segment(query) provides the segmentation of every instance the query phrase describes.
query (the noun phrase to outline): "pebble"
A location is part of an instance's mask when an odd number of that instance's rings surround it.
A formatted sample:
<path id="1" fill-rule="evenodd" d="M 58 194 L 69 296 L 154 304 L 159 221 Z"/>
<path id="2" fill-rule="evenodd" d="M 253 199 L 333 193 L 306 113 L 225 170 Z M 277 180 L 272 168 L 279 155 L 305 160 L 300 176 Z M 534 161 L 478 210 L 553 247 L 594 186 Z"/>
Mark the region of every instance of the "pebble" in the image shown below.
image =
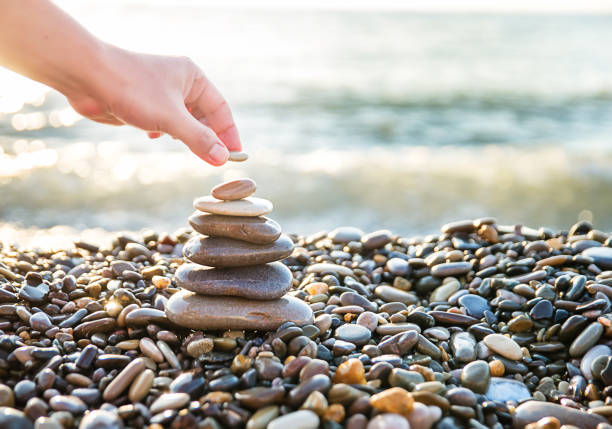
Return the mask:
<path id="1" fill-rule="evenodd" d="M 220 215 L 231 216 L 241 216 L 252 217 L 261 216 L 269 213 L 273 210 L 273 206 L 271 202 L 262 198 L 252 197 L 248 197 L 243 199 L 231 201 L 219 200 L 211 196 L 204 196 L 196 199 L 193 204 L 194 208 L 202 212 Z"/>
<path id="2" fill-rule="evenodd" d="M 194 237 L 188 241 L 183 249 L 184 257 L 197 264 L 213 267 L 235 267 L 262 264 L 277 261 L 290 255 L 293 250 L 294 245 L 290 238 L 285 235 L 281 235 L 279 239 L 270 244 L 258 245 L 223 237 Z"/>
<path id="3" fill-rule="evenodd" d="M 13 407 L 15 402 L 14 397 L 13 390 L 12 392 L 11 388 L 3 384 L 0 384 L 0 407 Z"/>
<path id="4" fill-rule="evenodd" d="M 306 270 L 309 273 L 319 274 L 326 273 L 335 273 L 342 276 L 349 276 L 353 275 L 353 271 L 350 268 L 340 265 L 328 263 L 317 263 L 307 267 Z"/>
<path id="5" fill-rule="evenodd" d="M 256 184 L 251 178 L 243 178 L 225 182 L 215 186 L 210 193 L 215 198 L 221 200 L 238 200 L 251 196 L 256 190 Z"/>
<path id="6" fill-rule="evenodd" d="M 78 429 L 123 429 L 124 427 L 123 423 L 116 413 L 103 410 L 93 410 L 85 415 L 81 421 Z"/>
<path id="7" fill-rule="evenodd" d="M 363 235 L 364 235 L 363 231 L 357 228 L 348 226 L 339 227 L 329 232 L 328 236 L 332 241 L 333 243 L 340 244 L 345 244 L 354 241 L 360 241 Z"/>
<path id="8" fill-rule="evenodd" d="M 609 346 L 600 344 L 593 347 L 585 353 L 581 360 L 580 367 L 581 372 L 587 381 L 593 379 L 593 375 L 591 371 L 591 366 L 594 360 L 601 356 L 608 356 L 612 355 L 612 350 Z"/>
<path id="9" fill-rule="evenodd" d="M 246 429 L 266 429 L 271 421 L 278 417 L 279 413 L 279 407 L 275 405 L 259 409 L 251 416 L 246 425 Z"/>
<path id="10" fill-rule="evenodd" d="M 111 401 L 120 395 L 130 384 L 136 377 L 140 373 L 145 369 L 146 364 L 143 358 L 137 358 L 128 364 L 108 385 L 104 391 L 103 395 L 104 401 Z"/>
<path id="11" fill-rule="evenodd" d="M 413 411 L 414 400 L 409 392 L 403 388 L 399 387 L 392 387 L 392 388 L 385 390 L 370 397 L 370 405 L 379 411 L 385 413 L 407 414 Z"/>
<path id="12" fill-rule="evenodd" d="M 185 289 L 204 295 L 222 296 L 223 295 L 240 297 L 258 300 L 270 300 L 279 298 L 285 294 L 292 285 L 293 277 L 291 272 L 282 262 L 273 262 L 268 264 L 240 267 L 226 268 L 215 268 L 194 264 L 183 264 L 177 270 L 175 276 L 177 285 Z"/>
<path id="13" fill-rule="evenodd" d="M 55 411 L 66 411 L 72 414 L 81 414 L 87 410 L 87 406 L 82 400 L 75 396 L 69 395 L 57 395 L 59 396 L 54 396 L 49 400 L 49 404 L 51 408 Z"/>
<path id="14" fill-rule="evenodd" d="M 186 393 L 166 393 L 163 394 L 153 402 L 149 408 L 152 414 L 156 414 L 166 410 L 180 408 L 187 404 L 190 400 L 190 396 Z"/>
<path id="15" fill-rule="evenodd" d="M 203 330 L 233 329 L 268 330 L 277 329 L 281 324 L 291 321 L 297 325 L 306 325 L 314 322 L 312 310 L 302 300 L 289 296 L 285 296 L 275 301 L 255 301 L 234 297 L 204 297 L 188 291 L 182 291 L 173 295 L 167 303 L 166 312 L 168 319 L 180 326 L 184 326 L 192 329 Z"/>
<path id="16" fill-rule="evenodd" d="M 501 402 L 510 401 L 520 402 L 531 398 L 531 393 L 524 383 L 507 378 L 491 377 L 489 381 L 488 387 L 484 395 L 489 400 Z"/>
<path id="17" fill-rule="evenodd" d="M 543 418 L 553 416 L 557 418 L 562 425 L 573 425 L 582 429 L 596 429 L 599 424 L 608 422 L 605 418 L 596 414 L 592 414 L 569 407 L 547 402 L 537 401 L 527 401 L 517 407 L 513 417 L 513 421 L 514 427 L 521 428 L 530 423 L 534 423 Z"/>
<path id="18" fill-rule="evenodd" d="M 481 360 L 477 360 L 464 366 L 461 373 L 461 382 L 463 386 L 477 393 L 485 393 L 488 387 L 490 378 L 490 369 L 488 363 Z"/>
<path id="19" fill-rule="evenodd" d="M 241 151 L 229 151 L 229 154 L 228 161 L 237 162 L 243 162 L 247 160 L 249 155 L 245 152 Z"/>
<path id="20" fill-rule="evenodd" d="M 147 369 L 142 372 L 136 376 L 129 389 L 129 397 L 130 401 L 134 402 L 139 402 L 146 397 L 150 390 L 153 385 L 155 374 L 151 369 Z"/>
<path id="21" fill-rule="evenodd" d="M 335 338 L 345 341 L 350 342 L 357 345 L 361 345 L 366 343 L 371 337 L 371 331 L 365 327 L 359 325 L 353 324 L 344 324 L 336 329 L 335 334 Z"/>
<path id="22" fill-rule="evenodd" d="M 583 251 L 582 255 L 592 258 L 594 263 L 602 268 L 607 269 L 612 269 L 612 247 L 592 247 Z"/>
<path id="23" fill-rule="evenodd" d="M 522 359 L 523 355 L 520 346 L 512 339 L 500 334 L 490 334 L 484 337 L 483 341 L 488 348 L 494 352 L 508 359 L 517 361 Z"/>
<path id="24" fill-rule="evenodd" d="M 436 265 L 431 269 L 431 273 L 433 276 L 440 277 L 456 276 L 468 273 L 472 267 L 469 262 L 450 262 Z"/>
<path id="25" fill-rule="evenodd" d="M 319 427 L 320 418 L 315 413 L 309 410 L 300 410 L 298 411 L 292 412 L 276 418 L 268 424 L 267 429 L 285 429 L 289 428 L 294 429 L 315 429 Z"/>
<path id="26" fill-rule="evenodd" d="M 412 429 L 407 419 L 399 414 L 389 413 L 386 413 L 375 416 L 367 425 L 367 429 Z"/>
<path id="27" fill-rule="evenodd" d="M 467 363 L 472 362 L 476 357 L 476 340 L 473 335 L 468 332 L 457 332 L 451 336 L 451 349 L 455 358 L 458 362 Z"/>
<path id="28" fill-rule="evenodd" d="M 45 332 L 53 326 L 48 316 L 43 312 L 39 312 L 32 315 L 29 320 L 30 325 L 33 330 L 41 332 Z"/>
<path id="29" fill-rule="evenodd" d="M 571 345 L 569 349 L 569 353 L 571 357 L 579 357 L 586 353 L 593 345 L 595 345 L 602 335 L 604 331 L 603 325 L 598 322 L 593 322 L 584 329 L 574 340 Z"/>
<path id="30" fill-rule="evenodd" d="M 33 425 L 31 421 L 26 417 L 24 413 L 20 411 L 13 408 L 7 407 L 0 407 L 0 428 L 5 429 L 33 429 Z"/>
<path id="31" fill-rule="evenodd" d="M 230 238 L 257 244 L 268 244 L 273 242 L 279 238 L 281 234 L 281 226 L 275 221 L 263 216 L 252 217 L 238 216 L 228 216 L 196 212 L 189 217 L 189 223 L 194 230 L 204 235 Z"/>
<path id="32" fill-rule="evenodd" d="M 468 315 L 479 319 L 484 317 L 484 311 L 490 311 L 491 308 L 487 300 L 478 295 L 472 294 L 468 294 L 460 297 L 458 300 L 459 305 L 465 308 Z"/>

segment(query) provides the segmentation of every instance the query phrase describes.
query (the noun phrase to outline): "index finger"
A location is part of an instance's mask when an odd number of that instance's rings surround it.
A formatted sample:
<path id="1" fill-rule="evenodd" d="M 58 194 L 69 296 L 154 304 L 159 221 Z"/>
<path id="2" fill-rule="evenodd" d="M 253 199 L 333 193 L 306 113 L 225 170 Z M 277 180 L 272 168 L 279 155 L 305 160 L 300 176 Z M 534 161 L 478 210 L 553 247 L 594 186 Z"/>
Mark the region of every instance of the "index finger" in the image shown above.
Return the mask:
<path id="1" fill-rule="evenodd" d="M 242 151 L 242 146 L 237 128 L 235 124 L 231 110 L 228 103 L 215 86 L 206 77 L 202 77 L 205 81 L 204 88 L 200 95 L 193 103 L 199 112 L 205 116 L 208 124 L 230 151 Z"/>

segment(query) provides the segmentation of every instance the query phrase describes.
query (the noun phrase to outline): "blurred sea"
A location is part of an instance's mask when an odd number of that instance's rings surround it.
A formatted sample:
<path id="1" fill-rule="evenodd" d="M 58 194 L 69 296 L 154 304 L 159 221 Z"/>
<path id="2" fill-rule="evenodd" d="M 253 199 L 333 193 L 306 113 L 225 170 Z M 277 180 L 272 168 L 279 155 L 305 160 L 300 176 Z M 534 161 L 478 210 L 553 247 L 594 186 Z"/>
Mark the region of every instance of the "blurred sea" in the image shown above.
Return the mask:
<path id="1" fill-rule="evenodd" d="M 592 219 L 598 229 L 612 229 L 612 15 L 599 13 L 543 13 L 486 11 L 413 10 L 401 7 L 321 7 L 283 2 L 273 5 L 170 1 L 118 1 L 58 2 L 98 36 L 127 48 L 149 52 L 191 55 L 230 101 L 250 160 L 214 169 L 196 158 L 181 144 L 166 137 L 152 142 L 140 130 L 96 124 L 75 115 L 61 95 L 0 68 L 0 231 L 68 225 L 79 230 L 98 227 L 108 230 L 173 229 L 186 225 L 193 198 L 207 193 L 220 180 L 246 175 L 257 180 L 259 195 L 275 202 L 273 215 L 288 232 L 309 233 L 348 223 L 369 230 L 388 228 L 405 235 L 431 233 L 448 220 L 486 215 L 496 216 L 500 222 L 567 229 L 577 218 Z"/>

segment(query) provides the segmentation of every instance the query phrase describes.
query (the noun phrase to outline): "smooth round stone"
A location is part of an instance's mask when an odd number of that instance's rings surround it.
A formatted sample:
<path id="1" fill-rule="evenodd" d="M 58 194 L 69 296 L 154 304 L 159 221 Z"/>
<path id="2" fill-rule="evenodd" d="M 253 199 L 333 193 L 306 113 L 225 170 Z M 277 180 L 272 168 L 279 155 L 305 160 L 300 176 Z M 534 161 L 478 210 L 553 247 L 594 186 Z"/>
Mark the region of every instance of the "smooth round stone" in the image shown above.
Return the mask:
<path id="1" fill-rule="evenodd" d="M 470 390 L 466 388 L 462 387 L 456 387 L 451 389 L 446 393 L 445 397 L 449 400 L 452 405 L 467 406 L 472 407 L 476 405 L 477 401 L 476 395 Z"/>
<path id="2" fill-rule="evenodd" d="M 607 420 L 602 416 L 592 413 L 588 413 L 574 408 L 568 407 L 553 403 L 540 401 L 527 401 L 517 407 L 513 417 L 513 428 L 522 428 L 531 423 L 533 423 L 545 417 L 554 416 L 560 421 L 561 425 L 572 425 L 584 429 L 596 429 L 597 425 L 601 423 L 607 423 Z"/>
<path id="3" fill-rule="evenodd" d="M 531 398 L 531 394 L 525 384 L 516 380 L 507 378 L 493 377 L 489 381 L 488 388 L 485 393 L 485 397 L 489 400 L 504 402 L 509 400 L 519 402 Z"/>
<path id="4" fill-rule="evenodd" d="M 407 419 L 399 414 L 389 413 L 385 413 L 376 416 L 371 420 L 369 422 L 366 429 L 412 429 Z"/>
<path id="5" fill-rule="evenodd" d="M 280 237 L 281 232 L 281 228 L 279 224 L 273 220 L 262 216 L 253 217 L 237 216 L 228 216 L 196 212 L 189 217 L 189 223 L 194 230 L 202 234 L 209 236 L 225 237 L 257 244 L 265 244 L 272 243 Z"/>
<path id="6" fill-rule="evenodd" d="M 602 335 L 604 330 L 603 325 L 598 322 L 593 322 L 584 329 L 574 340 L 571 345 L 569 349 L 569 353 L 571 357 L 579 357 L 586 353 L 593 345 L 595 345 Z"/>
<path id="7" fill-rule="evenodd" d="M 367 343 L 371 337 L 371 331 L 365 327 L 360 325 L 352 324 L 344 324 L 336 329 L 335 334 L 335 338 L 355 344 L 359 345 Z"/>
<path id="8" fill-rule="evenodd" d="M 521 360 L 523 356 L 520 346 L 513 340 L 501 334 L 490 334 L 484 337 L 483 341 L 488 348 L 494 352 L 508 359 L 513 360 Z"/>
<path id="9" fill-rule="evenodd" d="M 362 236 L 361 241 L 365 249 L 374 249 L 379 248 L 384 246 L 391 241 L 392 237 L 391 231 L 384 229 L 386 230 L 380 230 L 369 233 Z"/>
<path id="10" fill-rule="evenodd" d="M 376 286 L 374 293 L 385 302 L 400 302 L 409 305 L 418 303 L 418 297 L 413 293 L 411 293 L 386 285 Z"/>
<path id="11" fill-rule="evenodd" d="M 183 288 L 203 295 L 226 296 L 232 296 L 262 300 L 269 300 L 279 298 L 285 294 L 291 287 L 293 278 L 290 270 L 283 264 L 279 262 L 242 267 L 224 268 L 215 268 L 194 264 L 184 264 L 178 268 L 175 274 L 177 285 Z"/>
<path id="12" fill-rule="evenodd" d="M 293 250 L 294 245 L 290 238 L 285 235 L 281 235 L 279 239 L 269 244 L 259 245 L 222 237 L 193 237 L 186 243 L 183 251 L 184 257 L 197 264 L 215 267 L 233 267 L 254 265 L 277 261 L 289 256 Z"/>
<path id="13" fill-rule="evenodd" d="M 230 216 L 243 216 L 252 217 L 264 215 L 273 211 L 273 206 L 271 202 L 261 198 L 253 197 L 249 197 L 242 199 L 233 201 L 219 200 L 211 196 L 204 196 L 196 199 L 193 204 L 194 209 L 207 213 Z"/>
<path id="14" fill-rule="evenodd" d="M 285 429 L 289 428 L 294 429 L 315 429 L 319 427 L 319 417 L 313 411 L 307 410 L 301 410 L 286 414 L 273 420 L 268 424 L 267 429 Z"/>
<path id="15" fill-rule="evenodd" d="M 151 413 L 154 414 L 170 409 L 175 409 L 180 408 L 187 404 L 190 400 L 190 396 L 186 393 L 165 393 L 158 398 L 151 404 L 150 409 Z"/>
<path id="16" fill-rule="evenodd" d="M 477 342 L 473 335 L 468 332 L 459 332 L 452 335 L 451 340 L 451 349 L 455 358 L 458 362 L 467 363 L 473 361 L 476 357 L 476 346 Z"/>
<path id="17" fill-rule="evenodd" d="M 468 294 L 460 297 L 458 301 L 459 304 L 466 309 L 467 314 L 471 316 L 479 319 L 484 316 L 484 312 L 491 309 L 490 305 L 486 299 L 478 295 L 472 294 Z"/>
<path id="18" fill-rule="evenodd" d="M 551 302 L 545 299 L 536 303 L 530 311 L 530 315 L 533 320 L 547 319 L 552 318 L 553 314 L 553 306 Z"/>
<path id="19" fill-rule="evenodd" d="M 396 276 L 403 276 L 408 274 L 410 267 L 408 261 L 401 258 L 390 258 L 386 263 L 386 269 L 392 274 Z"/>
<path id="20" fill-rule="evenodd" d="M 483 393 L 487 391 L 490 377 L 490 368 L 486 361 L 478 360 L 468 364 L 462 369 L 461 376 L 461 384 L 464 386 L 477 393 Z"/>
<path id="21" fill-rule="evenodd" d="M 260 386 L 236 392 L 235 397 L 242 405 L 252 409 L 259 409 L 266 406 L 277 403 L 281 403 L 285 396 L 285 389 L 281 386 L 266 387 L 262 386 Z"/>
<path id="22" fill-rule="evenodd" d="M 307 267 L 306 270 L 307 273 L 313 273 L 317 274 L 328 273 L 335 273 L 342 276 L 349 276 L 353 275 L 353 271 L 349 268 L 345 266 L 336 264 L 328 263 L 317 263 Z"/>
<path id="23" fill-rule="evenodd" d="M 245 152 L 241 151 L 230 151 L 229 154 L 228 161 L 237 162 L 242 162 L 247 160 L 249 155 Z"/>
<path id="24" fill-rule="evenodd" d="M 54 396 L 49 400 L 49 404 L 52 409 L 56 411 L 66 411 L 72 414 L 80 414 L 87 410 L 87 406 L 82 400 L 75 396 L 69 395 L 57 395 L 59 396 Z"/>
<path id="25" fill-rule="evenodd" d="M 0 407 L 0 428 L 5 429 L 33 429 L 33 425 L 31 421 L 26 417 L 24 413 L 20 411 L 13 408 L 7 407 Z"/>
<path id="26" fill-rule="evenodd" d="M 450 281 L 443 284 L 435 289 L 431 294 L 429 300 L 431 302 L 446 302 L 450 296 L 458 290 L 459 290 L 460 286 L 459 281 Z"/>
<path id="27" fill-rule="evenodd" d="M 608 247 L 592 247 L 583 251 L 582 254 L 589 257 L 593 258 L 595 264 L 603 268 L 612 269 L 612 248 Z"/>
<path id="28" fill-rule="evenodd" d="M 270 421 L 278 417 L 279 413 L 279 407 L 275 405 L 262 408 L 255 412 L 247 422 L 246 429 L 266 429 Z"/>
<path id="29" fill-rule="evenodd" d="M 241 178 L 219 184 L 212 189 L 211 193 L 214 198 L 221 200 L 237 200 L 248 197 L 256 191 L 256 184 L 251 178 Z"/>
<path id="30" fill-rule="evenodd" d="M 580 370 L 587 381 L 593 380 L 593 375 L 591 370 L 591 366 L 594 360 L 600 356 L 609 356 L 612 354 L 612 350 L 609 346 L 605 345 L 596 345 L 588 351 L 585 354 L 582 358 L 580 366 Z"/>
<path id="31" fill-rule="evenodd" d="M 117 414 L 109 411 L 101 410 L 94 410 L 85 415 L 85 417 L 80 421 L 79 429 L 124 429 L 123 421 L 119 418 Z"/>
<path id="32" fill-rule="evenodd" d="M 471 270 L 472 266 L 469 262 L 450 262 L 448 263 L 444 263 L 433 266 L 431 270 L 431 274 L 436 277 L 441 277 L 454 276 L 461 275 L 467 273 Z"/>
<path id="33" fill-rule="evenodd" d="M 53 326 L 48 316 L 43 312 L 39 312 L 32 315 L 29 320 L 30 325 L 32 329 L 41 332 L 45 332 Z"/>
<path id="34" fill-rule="evenodd" d="M 299 299 L 289 296 L 285 296 L 277 300 L 269 301 L 256 301 L 235 297 L 218 297 L 198 295 L 190 291 L 180 291 L 172 296 L 166 306 L 166 312 L 168 319 L 180 326 L 198 330 L 214 330 L 223 329 L 274 330 L 284 323 L 290 321 L 298 325 L 312 324 L 314 320 L 312 311 L 309 306 Z"/>
<path id="35" fill-rule="evenodd" d="M 344 227 L 339 227 L 329 232 L 328 236 L 332 241 L 334 243 L 340 244 L 344 244 L 348 243 L 352 241 L 360 241 L 363 235 L 364 235 L 363 231 L 357 228 L 348 226 L 342 226 Z"/>
<path id="36" fill-rule="evenodd" d="M 0 407 L 13 407 L 14 405 L 14 396 L 13 392 L 9 386 L 2 384 L 0 384 Z"/>

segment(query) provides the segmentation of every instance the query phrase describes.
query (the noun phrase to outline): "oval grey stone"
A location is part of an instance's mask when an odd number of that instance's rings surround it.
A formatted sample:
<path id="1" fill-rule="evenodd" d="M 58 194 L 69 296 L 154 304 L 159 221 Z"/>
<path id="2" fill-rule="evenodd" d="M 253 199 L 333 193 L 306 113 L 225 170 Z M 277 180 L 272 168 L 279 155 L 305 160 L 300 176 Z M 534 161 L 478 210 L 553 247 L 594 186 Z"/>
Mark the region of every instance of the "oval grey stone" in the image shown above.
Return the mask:
<path id="1" fill-rule="evenodd" d="M 216 268 L 203 266 L 195 264 L 184 264 L 178 268 L 175 274 L 175 278 L 178 285 L 183 288 L 203 295 L 228 296 L 234 296 L 259 300 L 269 300 L 279 298 L 285 294 L 291 287 L 293 279 L 291 271 L 280 261 L 261 265 L 229 268 Z"/>
<path id="2" fill-rule="evenodd" d="M 203 237 L 205 236 L 194 237 L 187 242 L 183 250 L 184 257 L 197 264 L 215 267 L 232 267 L 254 265 L 277 261 L 289 256 L 293 250 L 294 245 L 290 238 L 285 235 L 281 235 L 279 239 L 269 244 L 259 245 L 223 237 Z"/>
<path id="3" fill-rule="evenodd" d="M 262 216 L 256 217 L 234 216 L 229 216 L 210 214 L 196 212 L 189 217 L 189 222 L 193 229 L 198 232 L 205 235 L 232 238 L 238 240 L 259 244 L 265 244 L 272 243 L 280 237 L 281 233 L 281 228 L 279 224 L 273 220 Z"/>

